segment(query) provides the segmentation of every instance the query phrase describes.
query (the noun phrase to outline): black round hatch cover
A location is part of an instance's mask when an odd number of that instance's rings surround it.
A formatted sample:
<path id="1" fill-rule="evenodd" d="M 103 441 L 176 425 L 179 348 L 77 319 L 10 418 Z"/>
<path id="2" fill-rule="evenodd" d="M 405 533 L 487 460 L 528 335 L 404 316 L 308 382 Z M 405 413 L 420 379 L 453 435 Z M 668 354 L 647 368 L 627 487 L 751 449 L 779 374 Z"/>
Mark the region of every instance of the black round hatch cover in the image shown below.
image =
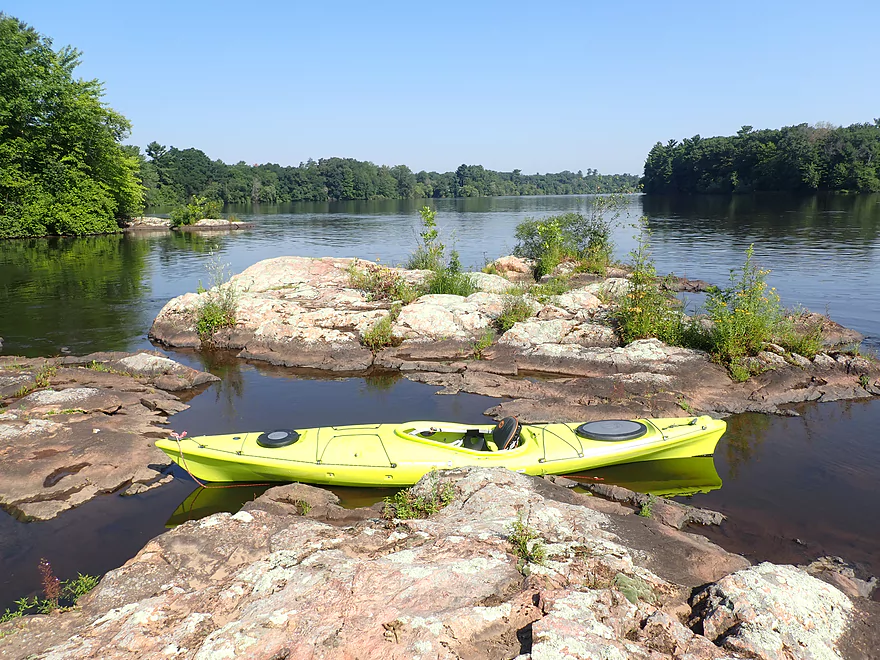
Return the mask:
<path id="1" fill-rule="evenodd" d="M 288 446 L 297 442 L 300 436 L 298 432 L 293 430 L 274 430 L 274 431 L 262 433 L 257 439 L 257 444 L 263 447 L 270 448 L 278 448 Z"/>
<path id="2" fill-rule="evenodd" d="M 576 430 L 576 434 L 589 439 L 605 441 L 620 441 L 636 439 L 646 434 L 648 430 L 645 424 L 629 420 L 601 420 L 581 424 Z"/>

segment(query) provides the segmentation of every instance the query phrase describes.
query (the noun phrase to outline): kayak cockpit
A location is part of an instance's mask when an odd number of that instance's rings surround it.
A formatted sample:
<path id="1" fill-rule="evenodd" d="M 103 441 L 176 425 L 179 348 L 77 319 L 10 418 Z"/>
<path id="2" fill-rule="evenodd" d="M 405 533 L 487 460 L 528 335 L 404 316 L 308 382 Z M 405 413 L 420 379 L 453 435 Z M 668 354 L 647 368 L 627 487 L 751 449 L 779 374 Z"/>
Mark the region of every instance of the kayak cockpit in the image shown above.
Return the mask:
<path id="1" fill-rule="evenodd" d="M 515 418 L 507 417 L 491 427 L 476 427 L 459 424 L 443 424 L 439 425 L 435 422 L 411 422 L 400 426 L 395 430 L 398 436 L 412 440 L 436 442 L 449 447 L 458 447 L 474 451 L 499 451 L 516 449 L 522 445 L 521 427 Z"/>

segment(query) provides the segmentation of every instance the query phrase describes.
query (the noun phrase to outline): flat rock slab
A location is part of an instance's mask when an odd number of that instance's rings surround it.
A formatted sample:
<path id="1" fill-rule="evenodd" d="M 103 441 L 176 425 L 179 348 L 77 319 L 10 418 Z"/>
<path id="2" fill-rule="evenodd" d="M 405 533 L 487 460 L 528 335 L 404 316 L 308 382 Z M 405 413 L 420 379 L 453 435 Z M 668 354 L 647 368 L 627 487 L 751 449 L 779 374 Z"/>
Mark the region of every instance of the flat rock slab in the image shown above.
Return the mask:
<path id="1" fill-rule="evenodd" d="M 413 490 L 424 499 L 451 493 L 452 502 L 427 519 L 383 520 L 372 510 L 345 523 L 338 517 L 339 505 L 323 491 L 302 484 L 271 489 L 238 514 L 221 513 L 184 524 L 150 541 L 134 559 L 107 575 L 77 610 L 0 624 L 0 658 L 40 657 L 46 660 L 125 659 L 144 657 L 277 659 L 319 657 L 327 660 L 355 658 L 640 658 L 656 660 L 679 658 L 776 658 L 776 636 L 830 652 L 823 655 L 791 655 L 785 657 L 835 657 L 835 643 L 850 630 L 850 600 L 834 588 L 792 567 L 749 567 L 743 559 L 729 562 L 739 573 L 715 575 L 705 601 L 688 602 L 693 575 L 683 583 L 670 580 L 655 555 L 664 554 L 668 566 L 686 550 L 697 560 L 698 547 L 686 534 L 667 528 L 663 543 L 653 543 L 648 533 L 636 544 L 614 532 L 616 519 L 648 527 L 650 520 L 605 514 L 585 505 L 592 499 L 541 480 L 500 469 L 468 469 L 428 474 Z M 733 614 L 753 630 L 747 657 L 682 624 L 688 617 L 712 630 L 725 596 L 733 600 Z M 517 524 L 534 534 L 529 548 L 543 547 L 546 557 L 542 563 L 526 562 L 515 552 Z M 781 604 L 789 596 L 804 607 L 788 613 Z M 815 619 L 806 613 L 811 606 L 818 607 Z M 303 502 L 313 506 L 304 516 Z M 778 597 L 765 592 L 779 587 Z"/>
<path id="2" fill-rule="evenodd" d="M 167 435 L 161 427 L 169 415 L 189 407 L 168 391 L 190 389 L 218 379 L 212 375 L 197 371 L 154 353 L 105 353 L 86 356 L 46 359 L 0 358 L 0 383 L 9 382 L 0 392 L 5 407 L 0 415 L 0 461 L 3 477 L 0 481 L 0 507 L 23 521 L 46 520 L 106 492 L 139 492 L 163 482 L 169 460 L 154 444 L 155 439 Z"/>

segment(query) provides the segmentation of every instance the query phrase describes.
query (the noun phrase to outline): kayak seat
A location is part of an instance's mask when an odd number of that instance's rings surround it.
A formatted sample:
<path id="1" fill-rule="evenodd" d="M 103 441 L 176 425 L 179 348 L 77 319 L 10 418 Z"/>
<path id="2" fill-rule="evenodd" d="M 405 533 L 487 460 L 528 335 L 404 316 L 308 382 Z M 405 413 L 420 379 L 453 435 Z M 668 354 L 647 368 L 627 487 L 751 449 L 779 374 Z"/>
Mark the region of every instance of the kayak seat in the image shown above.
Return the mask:
<path id="1" fill-rule="evenodd" d="M 468 449 L 478 451 L 486 451 L 488 449 L 485 437 L 478 429 L 469 429 L 463 437 L 462 443 L 461 447 Z"/>
<path id="2" fill-rule="evenodd" d="M 492 431 L 493 441 L 499 450 L 515 449 L 519 444 L 520 432 L 520 426 L 517 420 L 513 417 L 505 417 L 500 420 Z"/>

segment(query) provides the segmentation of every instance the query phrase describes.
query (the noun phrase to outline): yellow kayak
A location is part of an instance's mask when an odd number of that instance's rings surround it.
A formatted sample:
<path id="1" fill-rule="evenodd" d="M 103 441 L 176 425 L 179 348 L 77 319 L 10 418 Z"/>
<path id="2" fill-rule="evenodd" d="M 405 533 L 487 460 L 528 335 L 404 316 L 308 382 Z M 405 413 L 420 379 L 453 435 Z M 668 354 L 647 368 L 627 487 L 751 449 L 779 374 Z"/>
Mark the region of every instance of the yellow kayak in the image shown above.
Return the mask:
<path id="1" fill-rule="evenodd" d="M 554 423 L 521 425 L 510 416 L 493 425 L 475 425 L 441 422 L 418 421 L 395 424 L 371 424 L 166 439 L 156 441 L 156 445 L 193 476 L 202 481 L 219 482 L 273 481 L 356 486 L 410 486 L 431 470 L 468 466 L 501 467 L 532 475 L 572 473 L 608 465 L 640 461 L 710 455 L 726 429 L 726 422 L 707 416 L 687 418 L 607 420 L 576 424 Z"/>

